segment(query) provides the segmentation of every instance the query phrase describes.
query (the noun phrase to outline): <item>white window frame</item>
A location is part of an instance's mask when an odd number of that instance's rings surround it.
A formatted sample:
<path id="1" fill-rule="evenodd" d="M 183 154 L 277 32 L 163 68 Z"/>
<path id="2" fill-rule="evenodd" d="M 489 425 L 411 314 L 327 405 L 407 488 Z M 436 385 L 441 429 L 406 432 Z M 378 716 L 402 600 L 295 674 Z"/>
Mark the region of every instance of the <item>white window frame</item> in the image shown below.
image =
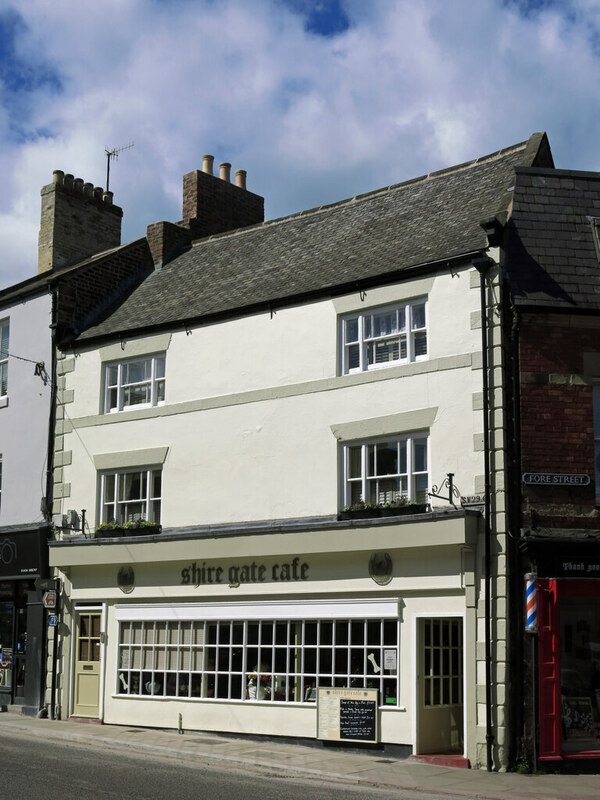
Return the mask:
<path id="1" fill-rule="evenodd" d="M 296 704 L 315 704 L 318 686 L 377 688 L 385 709 L 399 709 L 400 685 L 400 621 L 397 597 L 379 600 L 352 602 L 339 601 L 318 603 L 310 600 L 305 609 L 301 603 L 257 604 L 251 607 L 246 604 L 193 604 L 161 606 L 116 606 L 116 619 L 119 625 L 115 696 L 137 698 L 176 697 L 205 702 L 254 702 Z"/>
<path id="2" fill-rule="evenodd" d="M 349 506 L 361 499 L 364 503 L 381 504 L 396 501 L 401 494 L 407 501 L 422 503 L 427 502 L 427 489 L 430 484 L 429 466 L 430 462 L 429 445 L 429 431 L 420 431 L 407 434 L 381 437 L 365 440 L 345 442 L 342 448 L 342 476 L 343 480 L 342 493 L 343 506 Z M 370 448 L 376 448 L 380 445 L 393 443 L 398 448 L 406 445 L 406 472 L 379 473 L 374 469 L 373 474 L 369 474 Z M 392 479 L 406 479 L 406 491 L 393 491 L 394 496 L 382 498 L 379 482 Z M 416 470 L 415 444 L 422 439 L 426 440 L 425 469 Z M 360 475 L 353 475 L 350 461 L 351 455 L 356 453 L 356 448 L 360 448 Z M 426 490 L 417 491 L 416 479 L 424 475 L 426 479 Z M 400 450 L 398 450 L 397 463 L 400 468 Z"/>
<path id="3" fill-rule="evenodd" d="M 159 524 L 161 520 L 162 498 L 162 469 L 160 465 L 140 468 L 108 470 L 99 474 L 99 524 L 105 524 L 113 521 L 119 524 L 140 519 Z M 128 476 L 135 476 L 140 475 L 140 483 L 145 480 L 145 492 L 141 492 L 139 497 L 124 498 L 120 496 L 122 487 Z M 160 473 L 160 482 L 161 488 L 160 495 L 153 495 L 153 479 L 154 473 Z M 133 514 L 127 511 L 128 506 L 143 505 L 142 511 L 138 516 L 137 512 Z M 109 492 L 111 479 L 113 483 L 112 492 Z M 112 494 L 112 500 L 107 494 Z M 155 512 L 158 503 L 158 513 Z"/>
<path id="4" fill-rule="evenodd" d="M 428 341 L 428 305 L 426 297 L 345 315 L 340 320 L 341 366 L 341 374 L 351 374 L 385 368 L 401 364 L 427 360 L 429 356 Z M 398 358 L 385 361 L 369 363 L 369 346 L 393 341 L 398 339 Z M 373 333 L 375 316 L 396 315 L 396 330 L 377 335 Z M 426 353 L 416 355 L 416 337 L 425 334 Z M 415 308 L 424 308 L 425 325 L 416 325 Z M 406 355 L 401 357 L 400 339 L 405 339 Z M 349 329 L 351 323 L 356 327 L 356 337 L 352 339 Z M 405 324 L 404 329 L 400 329 L 400 315 L 404 315 Z M 354 357 L 350 356 L 353 350 Z M 358 363 L 355 362 L 358 354 Z"/>
<path id="5" fill-rule="evenodd" d="M 0 397 L 5 397 L 8 393 L 8 388 L 7 384 L 8 376 L 9 338 L 10 332 L 10 324 L 8 319 L 0 321 Z M 2 342 L 5 338 L 5 347 L 2 347 Z"/>
<path id="6" fill-rule="evenodd" d="M 114 413 L 126 410 L 147 408 L 164 404 L 164 394 L 166 383 L 165 369 L 166 365 L 166 353 L 161 353 L 138 357 L 115 362 L 103 363 L 103 413 Z M 139 382 L 126 382 L 126 370 L 130 365 L 143 362 L 150 364 L 150 377 Z M 138 403 L 126 403 L 126 389 L 147 386 L 150 390 L 150 402 Z M 116 379 L 111 383 L 110 372 L 116 369 Z M 112 392 L 116 392 L 116 404 L 111 403 L 111 396 Z M 161 383 L 163 399 L 159 399 Z"/>

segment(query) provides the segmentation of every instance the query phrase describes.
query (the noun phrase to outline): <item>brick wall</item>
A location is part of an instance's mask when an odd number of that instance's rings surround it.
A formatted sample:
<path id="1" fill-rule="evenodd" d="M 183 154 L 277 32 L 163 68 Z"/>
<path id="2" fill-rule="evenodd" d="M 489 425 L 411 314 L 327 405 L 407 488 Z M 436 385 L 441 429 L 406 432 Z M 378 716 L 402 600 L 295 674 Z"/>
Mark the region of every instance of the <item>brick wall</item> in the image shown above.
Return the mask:
<path id="1" fill-rule="evenodd" d="M 592 390 L 594 375 L 586 373 L 587 366 L 600 352 L 600 330 L 596 327 L 586 327 L 586 320 L 573 324 L 573 318 L 531 317 L 522 328 L 520 337 L 521 401 L 521 442 L 522 472 L 590 475 L 590 486 L 523 486 L 523 503 L 524 523 L 552 527 L 588 527 L 591 518 L 596 528 L 595 493 L 594 437 Z"/>
<path id="2" fill-rule="evenodd" d="M 145 238 L 133 242 L 104 257 L 91 260 L 89 264 L 78 267 L 70 273 L 66 273 L 59 278 L 58 328 L 57 337 L 59 342 L 64 343 L 109 312 L 151 273 L 154 267 L 148 243 Z"/>
<path id="3" fill-rule="evenodd" d="M 183 222 L 188 224 L 193 235 L 197 237 L 212 235 L 264 222 L 264 198 L 227 181 L 204 172 L 196 170 L 183 176 Z"/>

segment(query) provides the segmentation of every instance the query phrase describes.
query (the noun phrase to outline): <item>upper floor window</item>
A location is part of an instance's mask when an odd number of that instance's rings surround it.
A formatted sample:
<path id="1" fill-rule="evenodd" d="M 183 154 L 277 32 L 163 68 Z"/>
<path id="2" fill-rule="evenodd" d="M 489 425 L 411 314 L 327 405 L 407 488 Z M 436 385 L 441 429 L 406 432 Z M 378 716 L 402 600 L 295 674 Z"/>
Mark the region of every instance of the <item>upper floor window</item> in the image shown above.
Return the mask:
<path id="1" fill-rule="evenodd" d="M 342 374 L 364 371 L 423 359 L 427 357 L 427 317 L 426 300 L 421 299 L 349 315 L 342 318 Z"/>
<path id="2" fill-rule="evenodd" d="M 100 497 L 101 495 L 100 522 L 105 523 L 116 522 L 120 524 L 145 520 L 149 522 L 160 523 L 161 512 L 162 472 L 160 468 L 149 468 L 123 471 L 109 471 L 101 474 Z"/>
<path id="3" fill-rule="evenodd" d="M 7 395 L 8 352 L 9 350 L 9 320 L 5 320 L 0 323 L 0 396 Z"/>
<path id="4" fill-rule="evenodd" d="M 426 503 L 429 480 L 428 465 L 428 435 L 423 432 L 414 434 L 349 444 L 344 447 L 344 505 L 348 506 L 361 502 L 379 504 L 394 503 L 402 498 L 417 503 Z"/>
<path id="5" fill-rule="evenodd" d="M 165 392 L 165 354 L 112 363 L 105 365 L 104 382 L 104 413 L 119 411 L 133 407 L 146 407 L 155 406 L 164 402 Z"/>

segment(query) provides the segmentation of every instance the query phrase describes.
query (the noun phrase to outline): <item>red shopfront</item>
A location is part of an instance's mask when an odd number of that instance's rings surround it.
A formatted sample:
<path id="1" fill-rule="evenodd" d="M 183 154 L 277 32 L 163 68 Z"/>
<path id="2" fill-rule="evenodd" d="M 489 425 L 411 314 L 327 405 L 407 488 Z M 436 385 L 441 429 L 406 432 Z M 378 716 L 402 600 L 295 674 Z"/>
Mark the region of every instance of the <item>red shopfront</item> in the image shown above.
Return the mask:
<path id="1" fill-rule="evenodd" d="M 537 578 L 538 615 L 539 739 L 539 760 L 556 761 L 573 758 L 600 758 L 600 578 Z M 562 572 L 581 574 L 600 574 L 600 551 L 594 560 L 562 560 Z"/>

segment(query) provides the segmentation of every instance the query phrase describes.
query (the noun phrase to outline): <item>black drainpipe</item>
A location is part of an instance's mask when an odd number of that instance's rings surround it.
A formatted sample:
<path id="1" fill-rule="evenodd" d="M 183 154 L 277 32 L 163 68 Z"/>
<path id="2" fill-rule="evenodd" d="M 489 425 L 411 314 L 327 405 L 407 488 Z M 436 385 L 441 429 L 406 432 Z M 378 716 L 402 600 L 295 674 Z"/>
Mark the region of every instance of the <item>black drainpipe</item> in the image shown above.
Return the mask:
<path id="1" fill-rule="evenodd" d="M 521 757 L 521 750 L 524 733 L 524 638 L 523 622 L 524 616 L 523 593 L 523 579 L 519 546 L 521 521 L 521 450 L 519 337 L 520 331 L 520 321 L 518 309 L 511 306 L 512 318 L 510 341 L 510 354 L 512 393 L 512 417 L 511 458 L 512 476 L 510 497 L 509 526 L 509 565 L 511 572 L 509 579 L 509 597 L 515 600 L 511 603 L 512 613 L 510 621 L 511 627 L 515 634 L 513 638 L 514 645 L 513 667 L 514 671 L 515 697 L 513 704 L 515 739 L 513 743 L 513 751 L 517 759 Z"/>
<path id="2" fill-rule="evenodd" d="M 46 479 L 46 518 L 51 524 L 52 518 L 54 479 L 54 465 L 56 410 L 58 388 L 57 383 L 57 356 L 56 349 L 57 311 L 58 301 L 57 297 L 58 289 L 56 286 L 51 288 L 51 345 L 52 349 L 51 356 L 52 361 L 51 368 L 51 399 L 48 428 L 47 472 Z M 50 718 L 56 719 L 56 692 L 58 653 L 58 627 L 56 624 L 53 628 L 53 641 Z M 58 614 L 60 603 L 59 599 L 55 613 Z M 57 580 L 57 597 L 59 597 L 59 584 Z"/>
<path id="3" fill-rule="evenodd" d="M 481 327 L 482 335 L 482 374 L 483 411 L 484 465 L 485 487 L 485 544 L 484 565 L 485 577 L 485 668 L 486 690 L 486 766 L 488 772 L 492 771 L 493 765 L 492 747 L 494 740 L 492 723 L 491 668 L 491 532 L 490 516 L 491 512 L 490 446 L 489 441 L 489 395 L 488 372 L 487 309 L 485 276 L 492 263 L 488 257 L 473 259 L 473 265 L 480 274 Z"/>

